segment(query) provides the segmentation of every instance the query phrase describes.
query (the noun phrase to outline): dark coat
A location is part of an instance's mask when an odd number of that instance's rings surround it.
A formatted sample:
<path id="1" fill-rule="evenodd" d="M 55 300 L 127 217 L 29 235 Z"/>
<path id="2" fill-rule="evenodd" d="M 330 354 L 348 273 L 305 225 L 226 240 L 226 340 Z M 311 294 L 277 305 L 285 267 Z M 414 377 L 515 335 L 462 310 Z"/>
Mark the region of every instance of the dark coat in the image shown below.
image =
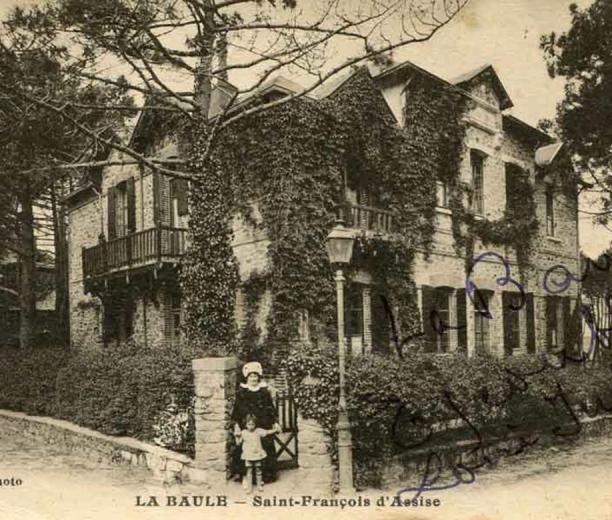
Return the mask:
<path id="1" fill-rule="evenodd" d="M 231 417 L 232 421 L 239 426 L 241 430 L 246 428 L 246 419 L 247 415 L 255 415 L 258 428 L 271 429 L 277 421 L 277 412 L 269 390 L 264 387 L 260 387 L 256 390 L 252 390 L 240 386 L 238 390 Z M 263 477 L 266 482 L 270 482 L 276 479 L 276 454 L 273 436 L 267 436 L 262 439 L 262 445 L 267 455 L 263 465 Z M 243 463 L 240 459 L 241 451 L 240 445 L 237 445 L 232 458 L 232 474 L 244 474 L 244 467 Z"/>

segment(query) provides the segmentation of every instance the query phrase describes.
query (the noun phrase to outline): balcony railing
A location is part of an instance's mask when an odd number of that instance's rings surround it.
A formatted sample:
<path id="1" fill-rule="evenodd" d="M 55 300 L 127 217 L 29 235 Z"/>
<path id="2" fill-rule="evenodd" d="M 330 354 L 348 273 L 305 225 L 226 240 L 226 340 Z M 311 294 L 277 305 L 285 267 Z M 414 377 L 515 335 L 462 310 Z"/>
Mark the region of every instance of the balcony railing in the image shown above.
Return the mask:
<path id="1" fill-rule="evenodd" d="M 394 213 L 391 211 L 373 207 L 347 203 L 339 206 L 339 215 L 344 221 L 346 226 L 352 228 L 381 233 L 392 233 L 394 230 Z"/>
<path id="2" fill-rule="evenodd" d="M 164 262 L 178 262 L 185 251 L 187 230 L 183 229 L 161 226 L 144 230 L 105 242 L 89 248 L 84 248 L 82 254 L 84 279 L 88 279 L 116 272 Z"/>

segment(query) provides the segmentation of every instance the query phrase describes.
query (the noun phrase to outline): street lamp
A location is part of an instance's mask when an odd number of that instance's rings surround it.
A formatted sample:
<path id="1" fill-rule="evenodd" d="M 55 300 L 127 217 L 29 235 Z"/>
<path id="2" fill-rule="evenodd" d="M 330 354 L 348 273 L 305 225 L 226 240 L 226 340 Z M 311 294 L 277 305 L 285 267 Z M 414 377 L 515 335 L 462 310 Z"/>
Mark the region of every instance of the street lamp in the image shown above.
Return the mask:
<path id="1" fill-rule="evenodd" d="M 344 336 L 344 279 L 343 268 L 350 263 L 354 244 L 354 236 L 351 230 L 344 227 L 342 220 L 338 220 L 328 236 L 326 243 L 330 263 L 336 266 L 336 272 L 335 276 L 337 299 L 337 330 L 339 365 L 340 389 L 338 408 L 338 420 L 337 424 L 338 440 L 339 490 L 342 494 L 354 494 L 353 479 L 352 454 L 352 440 L 346 402 L 345 385 L 345 359 Z"/>

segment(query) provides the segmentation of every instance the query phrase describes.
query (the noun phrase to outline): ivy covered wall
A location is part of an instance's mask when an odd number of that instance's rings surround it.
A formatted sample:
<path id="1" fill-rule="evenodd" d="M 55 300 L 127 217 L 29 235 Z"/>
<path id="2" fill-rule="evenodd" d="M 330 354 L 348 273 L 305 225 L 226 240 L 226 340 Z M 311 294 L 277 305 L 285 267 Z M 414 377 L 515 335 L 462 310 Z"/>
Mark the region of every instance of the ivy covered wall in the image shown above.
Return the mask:
<path id="1" fill-rule="evenodd" d="M 365 69 L 359 71 L 332 95 L 321 101 L 303 99 L 262 114 L 244 118 L 218 135 L 215 155 L 223 185 L 214 189 L 226 193 L 225 204 L 216 206 L 222 213 L 198 210 L 192 222 L 211 233 L 223 221 L 224 247 L 230 241 L 232 216 L 237 212 L 254 227 L 263 231 L 268 241 L 266 267 L 253 272 L 241 284 L 235 275 L 227 277 L 223 290 L 228 292 L 243 287 L 245 311 L 243 332 L 235 342 L 226 341 L 227 350 L 239 353 L 244 358 L 270 355 L 274 352 L 285 352 L 298 335 L 299 316 L 308 314 L 312 338 L 333 336 L 335 317 L 335 298 L 333 276 L 325 248 L 325 239 L 334 223 L 337 204 L 342 203 L 347 175 L 357 177 L 370 188 L 379 204 L 395 212 L 395 233 L 392 241 L 358 237 L 354 269 L 367 268 L 373 276 L 373 283 L 384 288 L 394 307 L 399 309 L 399 325 L 402 331 L 416 330 L 420 321 L 411 271 L 415 246 L 428 247 L 432 237 L 435 206 L 435 179 L 430 164 L 422 163 L 432 146 L 431 137 L 412 141 L 397 124 L 380 92 Z M 183 283 L 189 308 L 187 328 L 194 333 L 213 326 L 204 315 L 207 311 L 206 305 L 189 305 L 210 297 L 210 288 L 219 286 L 214 274 L 223 272 L 232 260 L 229 255 L 216 257 L 204 249 L 198 251 L 194 248 L 183 271 Z M 265 342 L 260 342 L 252 318 L 265 291 L 270 293 L 271 307 L 267 321 Z M 193 274 L 198 271 L 199 284 L 193 284 Z M 199 263 L 207 268 L 199 270 L 193 267 Z"/>
<path id="2" fill-rule="evenodd" d="M 363 234 L 358 236 L 352 270 L 369 272 L 374 286 L 390 301 L 402 337 L 421 330 L 416 286 L 427 282 L 427 272 L 444 269 L 440 240 L 449 245 L 442 254 L 461 262 L 460 287 L 475 251 L 488 247 L 514 250 L 522 274 L 531 264 L 533 242 L 538 230 L 534 193 L 534 171 L 518 176 L 506 206 L 503 167 L 510 151 L 504 149 L 501 111 L 488 116 L 498 125 L 499 136 L 480 130 L 470 119 L 483 108 L 466 92 L 424 74 L 414 74 L 406 89 L 403 128 L 396 121 L 378 86 L 365 69 L 361 69 L 323 101 L 303 98 L 262 113 L 246 117 L 220 131 L 216 139 L 211 180 L 191 193 L 196 216 L 191 218 L 195 241 L 182 275 L 187 311 L 187 332 L 205 350 L 216 353 L 236 353 L 243 358 L 272 358 L 289 350 L 308 315 L 309 338 L 334 340 L 335 302 L 333 275 L 325 249 L 325 239 L 334 222 L 336 205 L 343 201 L 347 178 L 358 178 L 371 192 L 379 207 L 394 211 L 395 225 L 392 240 Z M 477 218 L 470 212 L 469 145 L 481 139 L 501 171 L 501 177 L 485 188 L 502 200 L 493 212 Z M 237 263 L 231 248 L 237 215 L 265 244 L 266 262 L 255 261 L 246 271 L 242 262 Z M 436 208 L 436 180 L 447 183 L 450 207 L 442 214 Z M 239 290 L 241 331 L 235 326 L 233 305 Z M 535 145 L 522 143 L 521 152 L 532 159 Z M 261 330 L 262 301 L 266 307 L 265 335 Z M 238 264 L 245 273 L 240 280 Z M 439 230 L 448 225 L 441 239 Z"/>

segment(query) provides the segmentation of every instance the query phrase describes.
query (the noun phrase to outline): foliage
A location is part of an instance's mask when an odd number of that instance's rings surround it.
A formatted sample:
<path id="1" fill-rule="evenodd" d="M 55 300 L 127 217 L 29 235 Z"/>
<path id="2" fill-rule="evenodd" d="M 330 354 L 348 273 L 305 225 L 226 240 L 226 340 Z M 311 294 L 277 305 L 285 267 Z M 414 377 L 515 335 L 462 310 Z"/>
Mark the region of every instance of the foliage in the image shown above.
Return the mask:
<path id="1" fill-rule="evenodd" d="M 486 356 L 469 358 L 460 355 L 438 356 L 420 354 L 402 360 L 376 355 L 359 356 L 350 359 L 347 370 L 348 404 L 352 427 L 357 480 L 364 483 L 364 479 L 376 479 L 376 469 L 382 469 L 385 459 L 419 448 L 435 448 L 438 437 L 449 434 L 436 434 L 441 425 L 447 425 L 449 420 L 462 419 L 465 425 L 457 433 L 473 438 L 475 433 L 465 427 L 467 421 L 483 435 L 488 432 L 503 436 L 516 431 L 536 431 L 552 434 L 559 431 L 572 431 L 572 417 L 563 400 L 585 412 L 596 413 L 598 404 L 609 407 L 612 402 L 612 382 L 608 368 L 585 369 L 579 366 L 554 367 L 546 363 L 545 359 L 528 356 L 500 359 Z M 284 363 L 301 413 L 306 417 L 318 420 L 335 442 L 335 426 L 337 419 L 338 382 L 337 361 L 332 351 L 318 347 L 307 347 L 299 350 Z"/>
<path id="2" fill-rule="evenodd" d="M 67 65 L 69 53 L 56 27 L 41 9 L 34 7 L 25 10 L 16 7 L 0 25 L 0 127 L 4 129 L 0 134 L 0 224 L 1 246 L 19 257 L 21 272 L 18 291 L 21 317 L 20 338 L 22 345 L 31 346 L 34 340 L 35 304 L 35 287 L 39 273 L 35 265 L 36 250 L 34 231 L 53 235 L 58 245 L 65 240 L 60 230 L 55 195 L 55 185 L 66 173 L 58 168 L 79 159 L 86 160 L 106 155 L 109 151 L 98 137 L 108 138 L 121 131 L 126 117 L 130 115 L 131 100 L 122 87 L 106 85 L 93 85 L 72 74 Z M 58 310 L 63 310 L 68 281 L 60 276 L 64 273 L 60 268 L 56 269 Z M 124 105 L 125 111 L 105 111 L 95 108 L 106 104 Z M 64 249 L 57 246 L 57 266 L 63 266 L 67 262 Z M 87 139 L 75 131 L 75 125 L 86 125 L 91 131 Z M 65 311 L 58 322 L 63 323 L 67 318 Z M 80 175 L 88 174 L 84 168 Z M 60 116 L 57 107 L 62 107 Z"/>
<path id="3" fill-rule="evenodd" d="M 337 204 L 343 203 L 344 169 L 348 167 L 350 176 L 373 189 L 372 197 L 397 215 L 395 240 L 390 242 L 371 236 L 359 238 L 359 265 L 371 264 L 377 282 L 389 288 L 389 294 L 404 320 L 402 331 L 415 329 L 418 318 L 410 272 L 415 244 L 427 245 L 432 237 L 435 188 L 429 170 L 419 165 L 423 150 L 406 138 L 365 70 L 360 70 L 331 97 L 319 102 L 299 100 L 291 104 L 243 119 L 223 129 L 216 141 L 214 158 L 229 185 L 228 198 L 232 204 L 219 205 L 201 204 L 192 223 L 201 238 L 183 278 L 198 282 L 196 288 L 187 290 L 208 299 L 221 283 L 224 291 L 238 286 L 233 272 L 226 273 L 223 283 L 202 276 L 195 278 L 191 273 L 192 266 L 199 265 L 220 274 L 232 260 L 231 252 L 217 245 L 230 243 L 231 230 L 227 227 L 217 235 L 220 222 L 228 222 L 234 210 L 270 240 L 267 268 L 263 275 L 272 303 L 267 326 L 268 335 L 260 352 L 261 356 L 278 357 L 297 336 L 297 315 L 307 311 L 311 323 L 330 331 L 334 314 L 332 273 L 325 248 L 325 239 L 334 222 Z M 190 329 L 207 335 L 221 323 L 207 311 L 210 320 Z M 205 190 L 208 198 L 227 189 L 208 182 L 195 190 Z M 256 306 L 248 305 L 247 323 L 251 323 Z"/>
<path id="4" fill-rule="evenodd" d="M 55 401 L 57 394 L 56 378 L 59 371 L 66 362 L 68 355 L 65 350 L 57 348 L 33 349 L 4 348 L 0 352 L 0 408 L 42 415 L 54 415 L 55 409 Z"/>
<path id="5" fill-rule="evenodd" d="M 612 130 L 607 123 L 612 116 L 612 101 L 608 94 L 612 86 L 612 56 L 610 52 L 612 21 L 612 6 L 608 0 L 595 0 L 590 6 L 581 9 L 575 4 L 570 5 L 571 25 L 567 31 L 559 35 L 552 33 L 541 37 L 541 47 L 546 57 L 551 77 L 560 76 L 566 79 L 564 99 L 558 105 L 556 123 L 561 138 L 579 172 L 586 174 L 585 179 L 590 182 L 595 178 L 599 188 L 604 189 L 602 220 L 606 219 L 612 204 L 609 194 L 612 187 L 609 176 L 604 175 L 612 165 L 609 151 L 612 144 Z M 565 175 L 572 175 L 573 169 L 569 166 L 561 171 Z"/>
<path id="6" fill-rule="evenodd" d="M 238 270 L 231 246 L 231 214 L 228 210 L 229 190 L 228 177 L 215 161 L 204 161 L 203 157 L 209 141 L 206 121 L 197 120 L 189 130 L 192 141 L 190 160 L 192 171 L 206 171 L 205 182 L 194 183 L 189 191 L 190 197 L 190 245 L 182 262 L 180 280 L 184 299 L 185 319 L 184 328 L 187 338 L 194 348 L 203 350 L 210 354 L 225 355 L 235 351 L 234 301 L 238 277 Z"/>
<path id="7" fill-rule="evenodd" d="M 168 406 L 156 416 L 152 425 L 153 440 L 156 444 L 175 451 L 184 452 L 191 452 L 194 446 L 195 420 L 193 409 L 193 403 L 180 409 L 173 398 Z"/>
<path id="8" fill-rule="evenodd" d="M 179 436 L 162 436 L 167 447 L 188 452 L 193 449 L 193 432 L 190 414 L 193 391 L 191 360 L 193 356 L 187 348 L 145 349 L 132 344 L 109 348 L 68 352 L 58 349 L 38 349 L 30 351 L 7 349 L 0 351 L 0 407 L 64 419 L 107 434 L 131 436 L 153 442 L 170 422 L 164 413 L 172 403 L 179 417 L 187 416 L 187 428 L 183 428 Z"/>
<path id="9" fill-rule="evenodd" d="M 528 265 L 533 244 L 533 240 L 537 234 L 539 224 L 536 217 L 536 206 L 534 196 L 534 189 L 529 179 L 529 173 L 522 170 L 516 170 L 517 172 L 513 179 L 512 189 L 509 193 L 504 216 L 500 219 L 493 221 L 486 219 L 477 219 L 472 215 L 466 214 L 466 220 L 472 233 L 479 237 L 485 246 L 489 244 L 498 245 L 511 245 L 515 248 L 519 268 L 524 269 Z"/>
<path id="10" fill-rule="evenodd" d="M 193 387 L 190 350 L 183 348 L 145 349 L 132 344 L 87 351 L 80 351 L 71 357 L 59 373 L 57 380 L 57 416 L 111 435 L 126 435 L 152 441 L 156 434 L 154 428 L 160 412 L 173 401 L 182 411 L 190 407 Z"/>

